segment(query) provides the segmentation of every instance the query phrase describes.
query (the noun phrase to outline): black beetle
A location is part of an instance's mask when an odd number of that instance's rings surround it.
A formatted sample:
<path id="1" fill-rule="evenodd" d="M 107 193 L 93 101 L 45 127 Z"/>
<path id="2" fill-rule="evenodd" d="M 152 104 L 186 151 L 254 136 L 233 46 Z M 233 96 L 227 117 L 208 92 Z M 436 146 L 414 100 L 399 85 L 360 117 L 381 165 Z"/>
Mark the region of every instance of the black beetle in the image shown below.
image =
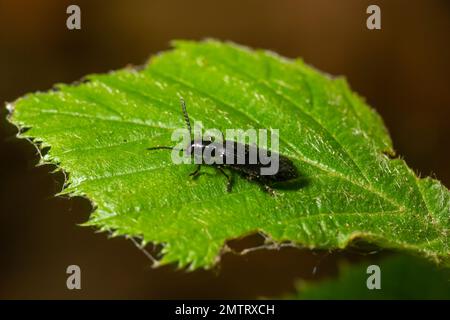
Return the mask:
<path id="1" fill-rule="evenodd" d="M 191 140 L 189 144 L 184 151 L 193 158 L 196 150 L 200 150 L 202 155 L 206 151 L 214 157 L 222 158 L 221 164 L 214 163 L 210 164 L 202 163 L 197 165 L 196 170 L 189 175 L 196 178 L 200 173 L 201 165 L 211 165 L 218 169 L 227 179 L 227 191 L 231 193 L 233 179 L 231 175 L 225 172 L 223 168 L 228 168 L 237 172 L 249 180 L 254 181 L 262 185 L 266 191 L 273 195 L 274 193 L 271 187 L 274 183 L 292 181 L 298 178 L 298 173 L 296 168 L 292 161 L 288 158 L 279 154 L 273 153 L 269 150 L 261 149 L 254 145 L 243 144 L 233 141 L 224 140 L 219 143 L 212 140 Z M 260 154 L 260 150 L 269 157 L 276 155 L 279 161 L 277 173 L 269 175 L 261 175 L 261 169 L 270 167 L 270 163 L 265 164 L 261 161 Z M 183 98 L 180 98 L 181 107 L 190 136 L 192 139 L 192 131 L 190 121 Z M 163 149 L 174 150 L 176 147 L 164 146 L 149 147 L 147 150 L 156 150 Z M 256 161 L 250 161 L 250 155 L 252 153 L 257 155 Z M 235 151 L 240 149 L 238 148 L 243 148 L 244 152 L 239 154 Z M 246 159 L 241 159 L 243 155 Z"/>

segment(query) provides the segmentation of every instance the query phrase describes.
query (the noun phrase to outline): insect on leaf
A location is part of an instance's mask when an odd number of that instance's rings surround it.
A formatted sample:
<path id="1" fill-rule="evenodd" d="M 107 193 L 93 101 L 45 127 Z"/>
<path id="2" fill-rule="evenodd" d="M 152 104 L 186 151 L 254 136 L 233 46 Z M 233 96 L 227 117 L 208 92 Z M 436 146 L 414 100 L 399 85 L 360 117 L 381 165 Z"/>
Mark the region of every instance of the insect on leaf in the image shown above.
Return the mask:
<path id="1" fill-rule="evenodd" d="M 255 51 L 233 44 L 209 40 L 204 42 L 179 41 L 174 43 L 174 49 L 153 57 L 142 70 L 126 69 L 106 74 L 89 75 L 84 83 L 76 85 L 57 85 L 57 91 L 29 94 L 10 105 L 10 121 L 25 130 L 18 135 L 51 148 L 41 161 L 58 164 L 69 176 L 66 194 L 84 196 L 91 200 L 95 208 L 87 224 L 105 230 L 114 230 L 115 234 L 141 237 L 144 241 L 162 244 L 162 263 L 177 263 L 182 266 L 209 268 L 216 263 L 225 241 L 259 231 L 275 242 L 287 241 L 309 248 L 344 248 L 355 239 L 362 239 L 384 248 L 406 250 L 439 262 L 449 263 L 449 220 L 450 214 L 449 191 L 437 181 L 429 178 L 419 179 L 402 159 L 391 159 L 388 155 L 394 154 L 391 140 L 379 115 L 351 90 L 344 79 L 330 77 L 297 60 L 289 60 L 267 51 Z M 225 177 L 209 167 L 196 180 L 189 177 L 196 165 L 177 165 L 172 162 L 170 150 L 150 151 L 146 147 L 175 144 L 170 138 L 174 129 L 186 127 L 179 105 L 179 97 L 184 97 L 192 121 L 202 121 L 204 128 L 231 129 L 279 129 L 280 153 L 293 161 L 301 176 L 302 186 L 294 189 L 278 190 L 275 197 L 262 191 L 259 185 L 236 175 L 232 193 L 227 193 Z"/>

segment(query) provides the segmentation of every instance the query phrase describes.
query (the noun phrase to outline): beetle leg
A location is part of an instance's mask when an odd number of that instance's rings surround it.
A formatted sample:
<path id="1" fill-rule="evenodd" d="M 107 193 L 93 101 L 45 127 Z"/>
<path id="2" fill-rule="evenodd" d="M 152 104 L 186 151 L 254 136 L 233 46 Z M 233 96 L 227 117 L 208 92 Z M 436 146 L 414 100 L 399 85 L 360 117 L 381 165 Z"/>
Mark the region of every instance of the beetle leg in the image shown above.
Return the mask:
<path id="1" fill-rule="evenodd" d="M 226 173 L 223 169 L 223 168 L 219 166 L 219 167 L 216 168 L 227 178 L 227 192 L 231 192 L 232 190 L 232 185 L 233 179 L 232 181 L 232 176 Z"/>
<path id="2" fill-rule="evenodd" d="M 274 196 L 278 195 L 277 194 L 274 189 L 273 190 L 270 186 L 266 185 L 263 185 L 263 190 L 268 193 L 269 193 L 269 195 Z"/>
<path id="3" fill-rule="evenodd" d="M 200 174 L 201 164 L 198 164 L 194 172 L 190 173 L 189 176 L 191 176 L 195 179 Z"/>
<path id="4" fill-rule="evenodd" d="M 262 182 L 260 182 L 260 180 L 257 175 L 252 175 L 250 174 L 246 176 L 246 179 L 249 181 L 258 181 L 258 182 L 260 185 L 262 190 L 270 195 L 275 197 L 278 193 L 272 188 L 268 185 Z"/>

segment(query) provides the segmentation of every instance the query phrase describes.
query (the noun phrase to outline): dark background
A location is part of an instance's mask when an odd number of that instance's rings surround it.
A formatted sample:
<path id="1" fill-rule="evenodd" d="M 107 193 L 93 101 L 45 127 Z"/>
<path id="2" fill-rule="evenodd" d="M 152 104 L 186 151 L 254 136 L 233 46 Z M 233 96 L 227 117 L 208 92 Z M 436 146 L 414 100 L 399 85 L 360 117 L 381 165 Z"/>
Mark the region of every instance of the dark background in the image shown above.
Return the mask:
<path id="1" fill-rule="evenodd" d="M 0 0 L 0 101 L 11 101 L 28 92 L 50 89 L 56 82 L 72 82 L 87 74 L 122 68 L 128 64 L 143 64 L 150 55 L 169 48 L 169 41 L 173 39 L 201 39 L 208 37 L 234 41 L 249 46 L 270 49 L 289 57 L 301 56 L 308 63 L 331 74 L 346 76 L 354 90 L 366 97 L 368 102 L 382 115 L 391 134 L 397 151 L 417 173 L 424 175 L 436 175 L 445 185 L 450 186 L 450 173 L 448 139 L 450 135 L 450 41 L 450 2 L 442 0 L 402 1 L 323 0 L 231 1 L 8 1 Z M 131 242 L 121 238 L 108 240 L 106 235 L 76 225 L 87 219 L 91 208 L 87 200 L 52 197 L 61 189 L 62 176 L 50 173 L 54 168 L 49 166 L 35 167 L 38 157 L 33 146 L 14 137 L 16 130 L 5 121 L 6 112 L 2 107 L 0 126 L 0 298 L 182 298 L 254 298 L 260 296 L 274 296 L 291 292 L 296 278 L 318 279 L 335 274 L 337 261 L 344 259 L 367 259 L 364 255 L 339 252 L 331 254 L 290 249 L 257 252 L 244 256 L 225 254 L 219 269 L 189 273 L 169 266 L 152 271 L 148 260 Z M 66 267 L 71 264 L 80 265 L 82 272 L 82 291 L 66 290 Z M 372 31 L 366 29 L 366 9 L 369 4 L 379 4 L 382 12 L 382 30 Z M 77 31 L 66 30 L 66 8 L 70 3 L 81 6 L 82 29 Z M 230 243 L 236 247 L 241 247 L 259 240 L 254 237 Z M 370 257 L 377 260 L 379 254 Z"/>

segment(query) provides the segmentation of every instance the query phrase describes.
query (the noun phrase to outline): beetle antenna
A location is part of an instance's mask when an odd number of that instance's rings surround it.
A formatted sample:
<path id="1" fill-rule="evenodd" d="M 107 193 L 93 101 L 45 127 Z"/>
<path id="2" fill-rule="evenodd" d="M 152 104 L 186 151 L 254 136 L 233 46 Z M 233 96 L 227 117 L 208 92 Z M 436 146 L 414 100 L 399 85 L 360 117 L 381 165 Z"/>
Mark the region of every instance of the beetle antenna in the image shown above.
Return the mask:
<path id="1" fill-rule="evenodd" d="M 192 136 L 192 131 L 189 117 L 187 111 L 184 99 L 181 96 L 180 101 L 180 102 L 182 109 L 185 121 L 186 124 L 189 131 L 191 138 Z"/>
<path id="2" fill-rule="evenodd" d="M 174 148 L 175 147 L 168 146 L 158 146 L 154 147 L 145 148 L 148 150 L 162 150 L 160 149 L 173 150 Z"/>

